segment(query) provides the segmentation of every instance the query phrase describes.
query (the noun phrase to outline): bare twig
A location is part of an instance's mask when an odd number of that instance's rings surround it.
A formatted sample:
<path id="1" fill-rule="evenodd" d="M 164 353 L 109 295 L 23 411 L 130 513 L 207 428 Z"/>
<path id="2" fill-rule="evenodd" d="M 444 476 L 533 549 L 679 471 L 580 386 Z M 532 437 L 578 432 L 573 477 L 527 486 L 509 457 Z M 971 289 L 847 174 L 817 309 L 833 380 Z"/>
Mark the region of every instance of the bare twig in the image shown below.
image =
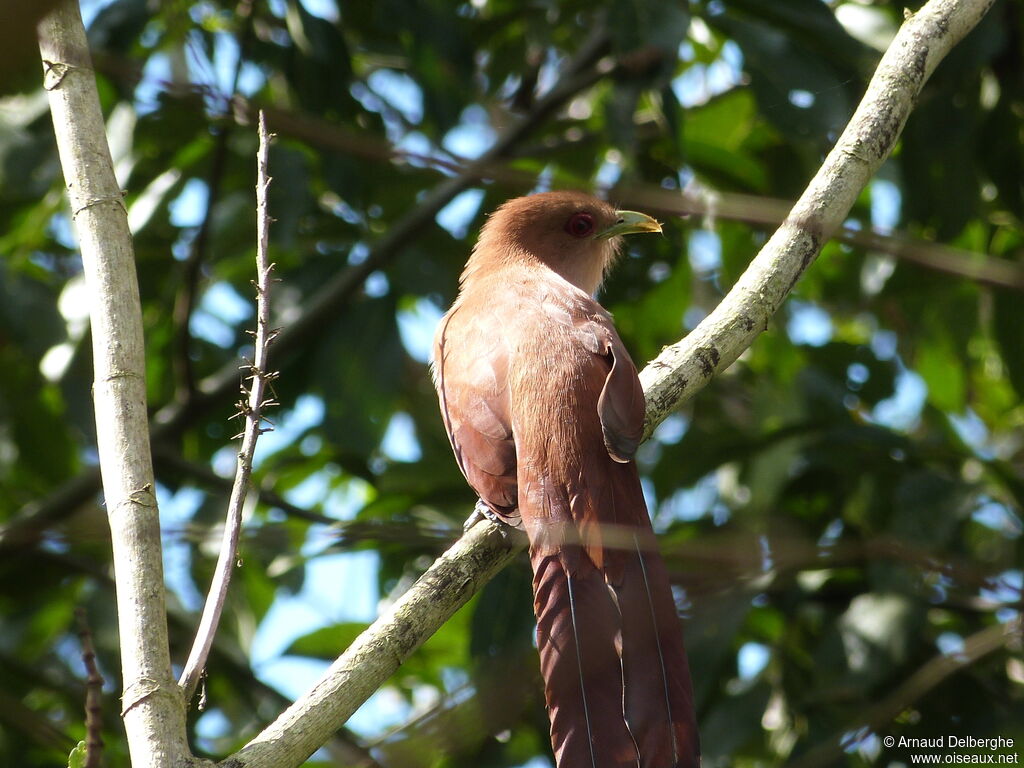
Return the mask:
<path id="1" fill-rule="evenodd" d="M 723 312 L 714 313 L 692 334 L 699 343 L 678 345 L 645 369 L 642 378 L 648 402 L 648 424 L 651 429 L 685 398 L 690 397 L 752 342 L 827 237 L 847 214 L 857 194 L 893 147 L 917 93 L 940 59 L 979 21 L 994 0 L 930 0 L 900 31 L 880 65 L 867 94 L 836 147 L 787 220 L 723 303 Z M 380 617 L 330 667 L 320 681 L 240 751 L 221 764 L 267 767 L 295 763 L 312 754 L 399 665 L 469 599 L 490 577 L 511 560 L 518 547 L 504 542 L 494 523 L 477 523 L 437 561 L 389 611 Z"/>
<path id="2" fill-rule="evenodd" d="M 90 296 L 97 444 L 113 552 L 123 684 L 123 716 L 132 764 L 161 768 L 180 765 L 188 750 L 185 734 L 185 711 L 170 668 L 160 532 L 150 448 L 141 308 L 131 239 L 123 197 L 115 178 L 85 33 L 77 2 L 64 0 L 39 24 L 40 52 L 59 153 Z"/>
<path id="3" fill-rule="evenodd" d="M 257 294 L 257 324 L 253 364 L 248 366 L 250 386 L 241 385 L 243 399 L 239 401 L 239 416 L 244 418 L 245 424 L 225 525 L 224 536 L 210 589 L 195 640 L 179 682 L 187 702 L 191 699 L 206 663 L 227 595 L 231 572 L 236 565 L 243 507 L 248 492 L 254 454 L 258 436 L 272 428 L 264 426 L 264 409 L 277 404 L 267 392 L 277 373 L 269 371 L 269 347 L 278 333 L 270 328 L 269 293 L 273 266 L 268 257 L 268 245 L 270 218 L 267 205 L 267 192 L 271 179 L 267 172 L 267 161 L 271 136 L 267 131 L 265 119 L 261 112 L 259 121 L 258 176 L 256 187 L 258 240 L 256 252 L 257 278 L 254 282 Z"/>
<path id="4" fill-rule="evenodd" d="M 104 744 L 102 738 L 102 709 L 100 699 L 101 692 L 104 681 L 96 663 L 96 654 L 86 614 L 83 608 L 77 608 L 76 613 L 78 632 L 82 649 L 81 655 L 87 674 L 86 681 L 85 716 L 86 738 L 85 742 L 86 754 L 84 768 L 99 768 Z"/>

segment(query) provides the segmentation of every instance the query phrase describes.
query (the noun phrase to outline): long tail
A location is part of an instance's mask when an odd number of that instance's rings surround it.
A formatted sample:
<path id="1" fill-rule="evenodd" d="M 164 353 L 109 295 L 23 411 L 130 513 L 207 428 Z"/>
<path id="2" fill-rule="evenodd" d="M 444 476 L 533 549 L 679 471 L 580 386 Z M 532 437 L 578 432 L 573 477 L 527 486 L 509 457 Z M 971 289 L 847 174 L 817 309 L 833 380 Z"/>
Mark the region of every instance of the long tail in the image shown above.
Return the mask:
<path id="1" fill-rule="evenodd" d="M 540 657 L 551 724 L 551 737 L 558 768 L 616 768 L 635 765 L 644 768 L 698 768 L 699 747 L 690 679 L 681 630 L 664 565 L 653 547 L 651 530 L 638 527 L 631 537 L 633 549 L 609 553 L 599 569 L 581 547 L 569 545 L 556 552 L 542 546 L 531 549 Z"/>

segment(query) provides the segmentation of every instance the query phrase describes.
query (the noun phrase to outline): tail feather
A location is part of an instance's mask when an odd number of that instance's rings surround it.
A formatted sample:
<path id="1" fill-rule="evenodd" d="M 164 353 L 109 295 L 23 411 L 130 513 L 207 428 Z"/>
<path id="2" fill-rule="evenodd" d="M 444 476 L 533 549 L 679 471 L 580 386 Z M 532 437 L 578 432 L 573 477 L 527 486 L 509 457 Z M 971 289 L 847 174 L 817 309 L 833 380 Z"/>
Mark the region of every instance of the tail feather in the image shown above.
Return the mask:
<path id="1" fill-rule="evenodd" d="M 636 465 L 611 461 L 601 442 L 584 441 L 598 446 L 581 458 L 550 451 L 538 457 L 526 450 L 520 452 L 518 484 L 520 511 L 530 543 L 538 633 L 538 643 L 557 768 L 698 768 L 699 748 L 690 681 L 681 628 L 669 582 L 648 517 Z"/>
<path id="2" fill-rule="evenodd" d="M 644 551 L 638 543 L 635 553 L 628 553 L 617 583 L 609 583 L 606 573 L 591 566 L 587 557 L 565 558 L 565 553 L 547 554 L 536 552 L 533 557 L 535 606 L 538 622 L 538 642 L 551 724 L 551 737 L 558 768 L 697 768 L 699 762 L 698 738 L 682 634 L 664 567 L 657 555 Z"/>
<path id="3" fill-rule="evenodd" d="M 624 719 L 621 682 L 607 683 L 622 680 L 620 618 L 616 605 L 600 571 L 590 568 L 589 572 L 570 574 L 558 554 L 534 557 L 535 608 L 538 622 L 538 644 L 551 726 L 551 738 L 558 768 L 624 768 L 638 765 L 638 752 Z"/>
<path id="4" fill-rule="evenodd" d="M 638 747 L 642 768 L 696 768 L 699 764 L 699 745 L 688 666 L 683 647 L 683 638 L 665 570 L 660 558 L 645 551 L 638 544 L 635 554 L 626 566 L 622 583 L 614 587 L 622 615 L 623 647 L 622 658 L 623 716 Z"/>

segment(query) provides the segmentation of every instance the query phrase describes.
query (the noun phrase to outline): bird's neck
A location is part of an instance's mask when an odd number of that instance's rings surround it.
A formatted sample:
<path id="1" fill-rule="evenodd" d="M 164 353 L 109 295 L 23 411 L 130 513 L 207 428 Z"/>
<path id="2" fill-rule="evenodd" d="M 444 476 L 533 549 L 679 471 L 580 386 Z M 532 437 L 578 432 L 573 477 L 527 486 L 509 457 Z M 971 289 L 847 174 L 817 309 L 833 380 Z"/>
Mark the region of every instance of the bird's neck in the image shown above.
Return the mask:
<path id="1" fill-rule="evenodd" d="M 556 257 L 541 258 L 527 251 L 508 247 L 502 248 L 482 248 L 478 246 L 474 251 L 465 268 L 460 279 L 462 290 L 471 290 L 474 286 L 494 280 L 516 283 L 524 281 L 561 279 L 590 296 L 594 296 L 602 283 L 606 260 L 598 256 L 588 259 L 560 259 Z"/>

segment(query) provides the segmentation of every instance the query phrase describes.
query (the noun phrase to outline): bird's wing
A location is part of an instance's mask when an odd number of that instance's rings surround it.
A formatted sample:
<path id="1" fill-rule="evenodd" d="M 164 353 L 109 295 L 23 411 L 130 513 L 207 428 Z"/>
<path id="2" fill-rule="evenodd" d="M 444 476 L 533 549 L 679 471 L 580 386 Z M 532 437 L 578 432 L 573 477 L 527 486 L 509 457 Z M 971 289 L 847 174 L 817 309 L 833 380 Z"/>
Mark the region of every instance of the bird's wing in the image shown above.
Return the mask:
<path id="1" fill-rule="evenodd" d="M 456 306 L 442 321 L 435 339 L 434 360 L 435 379 L 444 423 L 459 466 L 466 479 L 487 506 L 509 524 L 517 526 L 521 524 L 517 508 L 516 473 L 516 452 L 509 418 L 508 351 L 503 337 L 494 326 L 494 314 Z"/>
<path id="2" fill-rule="evenodd" d="M 610 316 L 603 312 L 591 315 L 576 328 L 583 345 L 600 357 L 607 370 L 597 403 L 597 407 L 605 446 L 612 459 L 620 463 L 626 463 L 633 458 L 642 439 L 645 404 L 644 394 L 634 364 L 614 327 Z"/>

